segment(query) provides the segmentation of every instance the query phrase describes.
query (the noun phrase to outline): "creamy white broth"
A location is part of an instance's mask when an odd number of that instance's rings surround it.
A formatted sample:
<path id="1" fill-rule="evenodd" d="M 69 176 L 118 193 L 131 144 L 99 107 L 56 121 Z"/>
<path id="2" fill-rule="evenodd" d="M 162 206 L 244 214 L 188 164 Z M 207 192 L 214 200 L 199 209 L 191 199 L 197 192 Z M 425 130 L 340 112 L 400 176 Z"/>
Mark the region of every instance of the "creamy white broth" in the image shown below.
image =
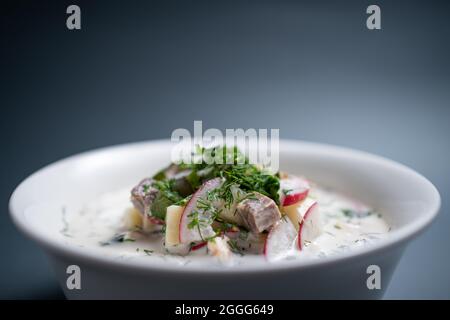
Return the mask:
<path id="1" fill-rule="evenodd" d="M 129 199 L 130 187 L 125 189 L 106 193 L 89 202 L 76 214 L 63 216 L 65 227 L 62 231 L 68 242 L 81 246 L 99 248 L 100 253 L 122 259 L 162 259 L 167 262 L 181 265 L 190 264 L 202 264 L 207 263 L 211 265 L 222 266 L 223 264 L 207 254 L 206 247 L 191 252 L 185 256 L 176 255 L 167 253 L 164 247 L 164 233 L 157 226 L 153 232 L 146 234 L 136 231 L 128 231 L 124 226 L 124 215 L 131 206 Z M 385 237 L 389 230 L 389 227 L 381 215 L 370 208 L 354 200 L 332 191 L 312 185 L 310 196 L 318 202 L 323 225 L 322 234 L 311 242 L 305 244 L 302 250 L 293 249 L 277 260 L 308 259 L 321 258 L 358 247 L 367 245 L 381 238 Z M 244 264 L 248 261 L 260 260 L 266 262 L 265 256 L 242 251 L 242 254 L 234 254 L 228 265 L 237 265 Z M 112 240 L 118 235 L 125 234 L 126 241 L 119 242 Z"/>

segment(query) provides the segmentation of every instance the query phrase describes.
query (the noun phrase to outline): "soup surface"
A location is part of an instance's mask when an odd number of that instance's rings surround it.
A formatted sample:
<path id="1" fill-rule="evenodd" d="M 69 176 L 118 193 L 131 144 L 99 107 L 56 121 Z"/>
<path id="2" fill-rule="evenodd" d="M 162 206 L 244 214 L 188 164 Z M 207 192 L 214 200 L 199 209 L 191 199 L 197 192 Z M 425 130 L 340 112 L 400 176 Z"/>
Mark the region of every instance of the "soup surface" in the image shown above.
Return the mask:
<path id="1" fill-rule="evenodd" d="M 238 265 L 253 261 L 264 263 L 276 261 L 280 262 L 295 259 L 318 259 L 370 244 L 385 236 L 389 231 L 389 227 L 383 218 L 381 214 L 359 202 L 343 195 L 312 184 L 307 198 L 318 203 L 317 214 L 321 224 L 320 232 L 310 241 L 304 239 L 300 249 L 298 244 L 300 236 L 297 229 L 295 238 L 284 237 L 277 240 L 274 249 L 270 249 L 273 254 L 266 252 L 271 232 L 257 235 L 242 230 L 238 232 L 231 231 L 225 232 L 227 239 L 233 240 L 231 255 L 225 259 L 207 254 L 214 249 L 202 242 L 191 245 L 187 252 L 168 251 L 165 245 L 164 226 L 156 223 L 143 232 L 142 228 L 132 228 L 127 220 L 130 215 L 136 215 L 130 203 L 130 187 L 106 193 L 89 202 L 78 212 L 63 215 L 64 227 L 61 231 L 67 241 L 78 246 L 99 248 L 102 254 L 112 256 L 118 259 L 161 259 L 167 262 L 180 265 L 193 264 L 203 264 L 207 263 L 212 266 Z M 284 213 L 283 219 L 288 221 L 288 215 Z M 297 211 L 302 209 L 291 206 Z M 282 249 L 275 249 L 281 245 Z"/>

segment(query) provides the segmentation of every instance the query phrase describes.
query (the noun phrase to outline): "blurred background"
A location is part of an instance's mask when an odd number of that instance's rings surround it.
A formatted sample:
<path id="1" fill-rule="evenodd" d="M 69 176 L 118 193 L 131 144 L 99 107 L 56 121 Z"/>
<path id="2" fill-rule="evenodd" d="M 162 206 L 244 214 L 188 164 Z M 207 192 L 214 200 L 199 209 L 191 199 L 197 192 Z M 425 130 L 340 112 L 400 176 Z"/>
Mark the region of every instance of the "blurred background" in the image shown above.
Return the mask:
<path id="1" fill-rule="evenodd" d="M 7 204 L 13 189 L 32 172 L 58 159 L 93 148 L 145 139 L 168 138 L 175 128 L 193 129 L 193 120 L 203 120 L 204 128 L 280 128 L 281 137 L 323 142 L 356 148 L 386 156 L 409 166 L 428 177 L 442 193 L 442 211 L 434 224 L 408 248 L 387 291 L 386 298 L 450 298 L 450 172 L 449 167 L 450 99 L 450 1 L 445 1 L 226 1 L 1 1 L 0 122 L 1 133 L 0 238 L 0 299 L 58 299 L 64 297 L 42 252 L 36 245 L 17 231 L 10 221 Z M 70 31 L 66 28 L 66 7 L 74 3 L 81 7 L 82 30 Z M 366 28 L 366 7 L 374 3 L 381 7 L 382 29 L 371 31 Z"/>

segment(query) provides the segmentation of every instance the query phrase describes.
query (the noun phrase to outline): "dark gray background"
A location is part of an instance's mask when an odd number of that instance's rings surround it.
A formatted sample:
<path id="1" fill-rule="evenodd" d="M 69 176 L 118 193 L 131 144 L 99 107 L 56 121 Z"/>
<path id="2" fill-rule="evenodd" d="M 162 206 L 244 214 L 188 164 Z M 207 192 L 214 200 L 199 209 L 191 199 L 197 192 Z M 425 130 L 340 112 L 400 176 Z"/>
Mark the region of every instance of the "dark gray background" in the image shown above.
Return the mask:
<path id="1" fill-rule="evenodd" d="M 387 292 L 386 298 L 450 298 L 450 253 L 449 158 L 450 110 L 449 105 L 450 1 L 375 1 L 382 8 L 382 31 L 368 31 L 365 26 L 367 1 L 105 1 L 29 1 L 1 2 L 1 166 L 0 298 L 62 298 L 51 269 L 38 247 L 15 230 L 8 216 L 7 202 L 15 186 L 30 173 L 62 157 L 97 147 L 139 140 L 169 137 L 173 129 L 183 127 L 192 130 L 193 120 L 204 120 L 204 127 L 227 128 L 281 128 L 281 138 L 295 138 L 349 146 L 386 156 L 412 167 L 430 179 L 442 193 L 442 212 L 431 228 L 409 247 Z M 68 31 L 65 26 L 65 8 L 72 3 L 80 4 L 82 11 L 82 31 Z"/>

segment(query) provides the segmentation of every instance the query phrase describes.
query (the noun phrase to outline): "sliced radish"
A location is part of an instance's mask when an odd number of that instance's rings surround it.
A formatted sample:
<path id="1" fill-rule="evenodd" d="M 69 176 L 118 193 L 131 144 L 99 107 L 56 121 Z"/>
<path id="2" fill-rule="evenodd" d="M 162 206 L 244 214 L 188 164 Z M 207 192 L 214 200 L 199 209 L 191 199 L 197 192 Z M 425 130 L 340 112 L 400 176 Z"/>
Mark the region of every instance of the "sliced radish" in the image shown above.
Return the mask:
<path id="1" fill-rule="evenodd" d="M 298 247 L 301 251 L 305 242 L 311 242 L 322 233 L 322 223 L 318 204 L 314 202 L 314 204 L 310 206 L 304 214 L 303 219 L 299 226 L 298 239 Z"/>
<path id="2" fill-rule="evenodd" d="M 246 193 L 242 190 L 236 185 L 231 185 L 230 188 L 231 193 L 233 196 L 233 202 L 226 204 L 224 200 L 220 199 L 221 203 L 217 204 L 221 206 L 220 214 L 220 218 L 227 222 L 238 225 L 243 225 L 242 217 L 238 214 L 236 214 L 236 209 L 240 199 L 244 199 L 246 197 Z"/>
<path id="3" fill-rule="evenodd" d="M 310 242 L 322 233 L 322 222 L 319 210 L 319 206 L 315 200 L 310 198 L 307 198 L 301 202 L 291 206 L 284 207 L 283 209 L 286 214 L 292 222 L 295 227 L 298 231 L 298 246 L 301 251 L 305 241 Z"/>
<path id="4" fill-rule="evenodd" d="M 205 200 L 209 192 L 219 187 L 222 183 L 222 178 L 215 178 L 205 182 L 193 195 L 187 204 L 180 219 L 179 230 L 179 243 L 185 243 L 198 242 L 215 235 L 215 233 L 211 226 L 203 223 L 199 224 L 193 228 L 188 227 L 194 218 L 194 214 L 198 215 L 198 219 L 204 221 L 208 219 L 208 213 L 198 208 L 198 200 Z"/>
<path id="5" fill-rule="evenodd" d="M 165 222 L 166 226 L 164 246 L 167 251 L 172 254 L 185 255 L 189 254 L 190 248 L 190 244 L 179 244 L 179 225 L 180 219 L 185 207 L 174 205 L 167 207 Z"/>
<path id="6" fill-rule="evenodd" d="M 200 249 L 206 246 L 207 244 L 206 240 L 205 242 L 201 242 L 192 246 L 191 249 L 191 251 L 195 251 Z"/>
<path id="7" fill-rule="evenodd" d="M 148 216 L 147 218 L 152 224 L 159 225 L 165 225 L 165 221 L 159 218 L 152 216 Z"/>
<path id="8" fill-rule="evenodd" d="M 302 222 L 305 215 L 311 208 L 313 206 L 317 203 L 316 202 L 315 200 L 311 198 L 307 198 L 300 202 L 299 202 L 293 205 L 284 207 L 283 208 L 284 213 L 288 216 L 291 221 L 296 229 L 299 230 L 299 227 Z"/>
<path id="9" fill-rule="evenodd" d="M 264 248 L 264 254 L 268 260 L 275 260 L 282 257 L 288 255 L 291 250 L 295 247 L 295 240 L 297 236 L 297 232 L 294 226 L 290 220 L 283 217 L 275 226 L 271 229 L 267 237 Z"/>
<path id="10" fill-rule="evenodd" d="M 306 198 L 309 192 L 310 186 L 307 180 L 299 177 L 293 176 L 288 177 L 280 180 L 280 189 L 281 193 L 280 198 L 282 206 L 289 206 L 294 204 Z"/>

